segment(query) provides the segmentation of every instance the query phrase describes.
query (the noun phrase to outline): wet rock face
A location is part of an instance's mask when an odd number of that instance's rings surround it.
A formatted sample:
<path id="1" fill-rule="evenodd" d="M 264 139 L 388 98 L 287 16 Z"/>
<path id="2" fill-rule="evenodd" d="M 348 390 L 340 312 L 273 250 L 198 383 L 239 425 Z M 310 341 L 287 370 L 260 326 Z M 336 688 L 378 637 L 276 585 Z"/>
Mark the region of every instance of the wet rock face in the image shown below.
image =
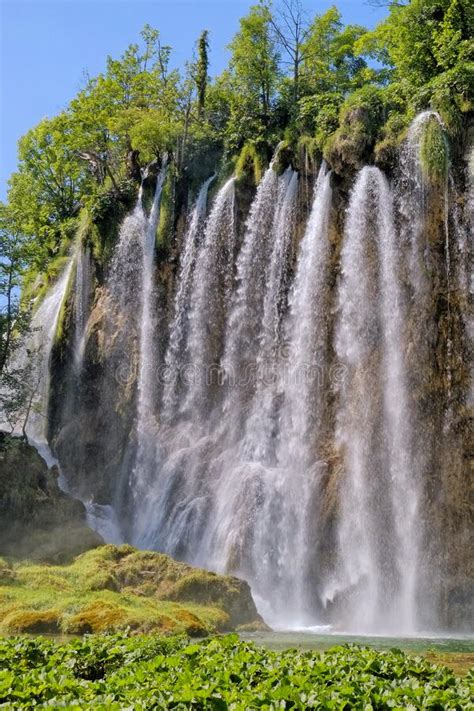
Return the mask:
<path id="1" fill-rule="evenodd" d="M 422 318 L 416 296 L 410 295 L 411 318 L 405 338 L 424 340 L 431 354 L 424 371 L 417 376 L 417 349 L 408 349 L 410 396 L 419 408 L 426 443 L 427 474 L 422 493 L 421 512 L 429 540 L 425 541 L 426 559 L 422 564 L 439 571 L 440 590 L 423 589 L 423 601 L 433 596 L 432 605 L 438 608 L 441 628 L 462 629 L 472 618 L 472 586 L 472 538 L 468 535 L 472 528 L 468 472 L 470 450 L 467 400 L 469 355 L 462 313 L 463 305 L 453 277 L 450 284 L 448 305 L 446 279 L 444 202 L 438 186 L 428 194 L 424 232 L 429 253 L 430 301 Z M 82 496 L 92 497 L 99 503 L 114 503 L 126 522 L 130 489 L 121 473 L 129 470 L 130 462 L 123 458 L 128 451 L 133 465 L 133 430 L 138 362 L 137 335 L 126 309 L 134 310 L 135 293 L 126 294 L 122 313 L 109 304 L 106 283 L 96 289 L 94 305 L 89 319 L 88 336 L 78 398 L 68 410 L 64 408 L 66 389 L 61 390 L 68 355 L 67 348 L 53 360 L 53 388 L 51 441 L 73 491 Z M 369 118 L 362 108 L 351 111 L 329 157 L 333 171 L 331 177 L 333 194 L 330 222 L 330 292 L 328 296 L 329 342 L 333 343 L 337 312 L 337 298 L 346 211 L 356 169 L 364 165 L 372 149 Z M 334 437 L 337 393 L 329 387 L 324 415 L 322 497 L 310 505 L 315 529 L 319 531 L 319 540 L 314 543 L 315 558 L 328 576 L 332 573 L 337 553 L 337 533 L 341 514 L 340 505 L 341 491 L 345 484 L 344 452 L 338 448 Z M 173 286 L 179 261 L 180 241 L 177 237 L 171 261 L 169 252 L 157 255 L 156 283 L 158 306 L 156 336 L 158 349 L 165 350 L 173 307 Z M 241 182 L 236 190 L 236 217 L 240 245 L 246 217 L 254 195 L 254 187 Z M 211 601 L 219 585 L 209 587 L 207 578 L 184 582 L 179 594 Z M 308 213 L 308 204 L 303 210 L 299 208 L 295 242 L 288 268 L 292 274 Z M 319 586 L 318 567 L 314 565 L 305 584 L 314 592 Z M 451 200 L 465 201 L 465 186 L 457 185 Z M 450 223 L 453 269 L 457 258 L 454 228 Z M 241 593 L 236 596 L 236 617 L 252 617 L 243 613 Z M 443 408 L 449 388 L 451 403 L 449 422 L 444 417 Z M 389 154 L 379 164 L 392 167 L 399 157 Z M 310 203 L 310 196 L 303 196 L 304 184 L 300 179 L 299 203 Z M 376 364 L 379 335 L 374 334 L 374 369 Z M 328 357 L 331 366 L 337 367 L 337 355 L 332 350 Z M 452 346 L 451 354 L 446 349 L 448 328 Z M 236 589 L 247 584 L 240 581 Z"/>
<path id="2" fill-rule="evenodd" d="M 102 543 L 102 538 L 86 525 L 86 514 L 84 504 L 61 491 L 58 485 L 58 472 L 56 468 L 49 469 L 35 449 L 19 439 L 0 433 L 0 554 L 27 557 L 35 560 L 53 562 L 62 562 Z"/>

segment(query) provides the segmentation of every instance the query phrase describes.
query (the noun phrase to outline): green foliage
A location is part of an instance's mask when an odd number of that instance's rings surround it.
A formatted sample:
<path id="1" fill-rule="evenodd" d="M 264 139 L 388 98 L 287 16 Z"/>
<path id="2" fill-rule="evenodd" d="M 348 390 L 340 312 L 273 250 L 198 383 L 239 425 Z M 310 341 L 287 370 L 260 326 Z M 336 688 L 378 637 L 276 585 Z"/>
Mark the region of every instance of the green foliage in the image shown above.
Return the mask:
<path id="1" fill-rule="evenodd" d="M 263 166 L 262 159 L 254 143 L 246 143 L 240 153 L 235 165 L 235 176 L 238 181 L 252 184 L 255 186 L 259 184 L 263 173 Z"/>
<path id="2" fill-rule="evenodd" d="M 166 178 L 162 190 L 160 205 L 160 214 L 159 223 L 157 229 L 156 241 L 158 247 L 164 247 L 168 246 L 172 243 L 174 228 L 175 213 L 174 209 L 175 201 L 175 186 L 176 174 L 172 167 L 167 172 Z"/>
<path id="3" fill-rule="evenodd" d="M 16 217 L 8 207 L 0 204 L 0 377 L 2 386 L 0 390 L 0 405 L 5 421 L 11 424 L 12 429 L 23 413 L 28 402 L 29 390 L 27 383 L 32 363 L 18 362 L 15 357 L 23 341 L 30 329 L 30 313 L 28 309 L 22 309 L 19 292 L 28 262 L 35 254 L 35 245 L 32 239 L 27 237 L 22 233 Z"/>
<path id="4" fill-rule="evenodd" d="M 446 184 L 449 166 L 449 150 L 447 141 L 444 130 L 437 120 L 434 118 L 429 120 L 424 128 L 420 143 L 420 160 L 422 172 L 426 181 L 436 186 L 441 187 Z"/>
<path id="5" fill-rule="evenodd" d="M 410 657 L 395 649 L 385 653 L 354 646 L 336 647 L 324 653 L 296 651 L 272 652 L 242 641 L 235 635 L 190 644 L 184 637 L 132 637 L 123 634 L 112 636 L 89 636 L 64 643 L 38 638 L 15 637 L 0 640 L 0 656 L 4 669 L 0 674 L 0 703 L 16 708 L 35 707 L 60 707 L 103 710 L 168 708 L 219 709 L 351 709 L 469 709 L 474 677 L 472 671 L 463 679 L 457 679 L 449 669 L 431 664 L 419 657 Z"/>
<path id="6" fill-rule="evenodd" d="M 404 97 L 407 110 L 414 107 L 417 111 L 430 105 L 442 112 L 449 127 L 458 128 L 461 114 L 472 109 L 472 100 L 474 85 L 474 47 L 472 41 L 472 4 L 467 0 L 413 0 L 404 6 L 396 4 L 390 6 L 390 15 L 374 30 L 361 37 L 356 48 L 391 66 L 390 80 Z"/>
<path id="7" fill-rule="evenodd" d="M 271 104 L 276 87 L 276 81 L 278 74 L 278 53 L 270 32 L 270 11 L 264 5 L 254 5 L 246 17 L 240 19 L 240 31 L 234 38 L 229 46 L 232 53 L 230 65 L 234 73 L 234 80 L 236 88 L 242 93 L 242 98 L 253 103 L 256 109 L 261 112 L 264 121 L 268 121 Z"/>
<path id="8" fill-rule="evenodd" d="M 389 3 L 388 16 L 371 32 L 358 25 L 345 25 L 336 6 L 307 19 L 298 0 L 289 0 L 275 12 L 270 1 L 264 0 L 251 7 L 229 47 L 231 53 L 228 68 L 212 81 L 209 76 L 209 38 L 206 29 L 198 39 L 196 57 L 187 67 L 184 76 L 170 68 L 171 48 L 163 42 L 158 30 L 146 25 L 137 44 L 130 44 L 120 58 L 108 57 L 105 72 L 89 79 L 67 108 L 56 117 L 44 119 L 19 141 L 18 170 L 11 176 L 8 203 L 12 232 L 30 243 L 22 270 L 29 298 L 48 281 L 49 265 L 67 252 L 78 228 L 92 246 L 95 259 L 103 265 L 111 254 L 122 219 L 135 200 L 141 168 L 168 153 L 180 190 L 196 192 L 203 180 L 217 170 L 225 173 L 238 154 L 237 173 L 256 185 L 269 153 L 283 139 L 288 142 L 293 164 L 298 165 L 300 136 L 310 136 L 317 151 L 324 154 L 336 171 L 353 170 L 374 159 L 384 168 L 391 169 L 408 123 L 418 111 L 432 107 L 440 113 L 451 141 L 461 144 L 463 117 L 471 111 L 474 85 L 474 57 L 470 0 L 417 0 Z M 172 210 L 165 189 L 160 244 L 169 243 Z"/>
<path id="9" fill-rule="evenodd" d="M 204 111 L 206 99 L 206 92 L 207 88 L 209 63 L 208 56 L 209 43 L 208 38 L 208 31 L 204 30 L 201 34 L 198 41 L 198 56 L 195 67 L 195 79 L 197 91 L 197 108 L 199 117 L 202 118 Z"/>
<path id="10" fill-rule="evenodd" d="M 372 86 L 366 86 L 352 93 L 342 105 L 340 113 L 340 126 L 336 132 L 326 140 L 324 147 L 324 156 L 337 172 L 342 173 L 347 170 L 359 169 L 369 158 L 384 117 L 384 97 L 382 89 Z"/>

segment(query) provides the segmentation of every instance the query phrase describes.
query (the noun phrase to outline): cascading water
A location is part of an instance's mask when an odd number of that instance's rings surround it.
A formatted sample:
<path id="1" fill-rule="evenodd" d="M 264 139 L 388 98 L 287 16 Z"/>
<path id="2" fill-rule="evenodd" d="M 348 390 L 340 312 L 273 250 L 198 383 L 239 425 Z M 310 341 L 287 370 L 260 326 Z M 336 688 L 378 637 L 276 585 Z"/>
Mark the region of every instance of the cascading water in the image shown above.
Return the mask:
<path id="1" fill-rule="evenodd" d="M 400 157 L 398 188 L 398 207 L 401 217 L 401 235 L 403 242 L 409 245 L 411 255 L 409 272 L 413 298 L 413 322 L 417 324 L 419 347 L 422 348 L 422 342 L 428 343 L 431 337 L 426 330 L 432 322 L 430 315 L 433 282 L 432 277 L 436 273 L 435 256 L 428 236 L 427 219 L 429 208 L 430 189 L 423 171 L 421 157 L 423 138 L 430 122 L 435 122 L 440 128 L 444 146 L 445 159 L 442 195 L 444 234 L 444 254 L 446 277 L 446 293 L 448 330 L 446 342 L 447 355 L 446 364 L 447 398 L 451 399 L 452 363 L 452 335 L 450 331 L 450 294 L 452 278 L 451 269 L 451 255 L 449 221 L 449 154 L 443 123 L 438 113 L 430 110 L 420 113 L 411 124 Z M 426 363 L 429 356 L 426 352 L 418 363 Z"/>
<path id="2" fill-rule="evenodd" d="M 280 416 L 280 431 L 277 443 L 277 458 L 283 471 L 292 473 L 293 520 L 287 520 L 284 533 L 294 547 L 289 558 L 293 560 L 292 581 L 295 592 L 295 617 L 291 622 L 298 627 L 312 620 L 307 615 L 310 598 L 317 599 L 320 594 L 318 590 L 308 590 L 308 575 L 301 572 L 307 570 L 314 552 L 320 518 L 315 503 L 321 500 L 321 474 L 325 470 L 320 438 L 322 432 L 329 372 L 328 334 L 329 288 L 329 223 L 332 197 L 331 175 L 323 161 L 316 182 L 311 212 L 301 245 L 294 283 L 290 298 L 286 338 L 280 388 L 283 395 Z"/>
<path id="3" fill-rule="evenodd" d="M 311 454 L 302 464 L 301 451 L 308 444 L 303 431 L 299 431 L 302 401 L 314 386 L 315 374 L 307 372 L 310 350 L 315 341 L 324 342 L 323 324 L 329 247 L 328 226 L 331 201 L 330 177 L 324 165 L 318 177 L 311 214 L 301 246 L 294 286 L 290 296 L 290 310 L 288 323 L 282 327 L 286 342 L 282 342 L 278 330 L 280 314 L 265 307 L 269 302 L 279 303 L 281 284 L 275 289 L 273 279 L 269 279 L 263 301 L 260 348 L 255 357 L 264 373 L 263 386 L 259 383 L 253 398 L 243 441 L 234 454 L 235 460 L 223 476 L 221 488 L 217 490 L 218 506 L 214 520 L 220 535 L 209 547 L 224 554 L 221 570 L 239 549 L 240 569 L 250 581 L 266 619 L 272 624 L 297 627 L 307 623 L 308 596 L 305 590 L 309 560 L 309 536 L 311 497 L 308 490 L 314 482 L 310 469 Z M 278 244 L 288 244 L 293 229 L 292 218 L 296 203 L 296 174 L 292 175 L 277 213 L 271 240 L 274 244 L 270 273 L 284 274 L 288 255 Z M 245 320 L 249 314 L 244 311 L 240 317 Z M 269 416 L 273 409 L 277 418 Z M 305 421 L 303 426 L 309 429 L 309 422 Z"/>
<path id="4" fill-rule="evenodd" d="M 272 446 L 271 440 L 274 435 L 272 421 L 274 417 L 275 383 L 277 376 L 283 307 L 288 266 L 289 249 L 294 234 L 296 201 L 298 182 L 298 174 L 289 169 L 279 180 L 278 193 L 278 203 L 269 240 L 273 245 L 266 276 L 266 289 L 263 301 L 263 311 L 258 342 L 258 349 L 255 356 L 254 393 L 246 423 L 243 447 L 247 458 L 264 461 L 268 460 Z"/>
<path id="5" fill-rule="evenodd" d="M 430 121 L 441 123 L 435 112 L 424 112 L 412 123 L 392 186 L 377 167 L 362 168 L 354 182 L 343 235 L 340 216 L 347 183 L 323 164 L 317 177 L 309 219 L 305 227 L 297 210 L 312 180 L 289 169 L 279 176 L 271 164 L 259 185 L 242 230 L 238 221 L 247 203 L 248 187 L 231 178 L 218 192 L 206 221 L 208 179 L 201 187 L 181 245 L 179 265 L 170 302 L 159 312 L 171 314 L 164 357 L 165 377 L 158 390 L 155 379 L 164 352 L 154 346 L 163 333 L 155 292 L 154 243 L 164 171 L 160 175 L 150 216 L 144 214 L 141 192 L 135 209 L 122 224 L 107 280 L 96 296 L 90 331 L 107 354 L 106 366 L 119 375 L 119 386 L 103 377 L 103 388 L 120 395 L 125 445 L 110 497 L 126 539 L 141 547 L 157 548 L 194 564 L 247 578 L 265 619 L 275 627 L 299 627 L 330 623 L 352 632 L 411 634 L 435 625 L 430 614 L 439 601 L 432 564 L 439 542 L 426 540 L 438 502 L 447 510 L 447 491 L 436 492 L 437 462 L 449 449 L 443 441 L 443 418 L 450 400 L 455 407 L 463 374 L 452 359 L 461 358 L 467 294 L 465 216 L 454 204 L 458 175 L 432 182 L 422 161 L 425 129 Z M 78 262 L 75 301 L 75 352 L 85 339 L 84 293 L 77 288 L 87 280 Z M 97 507 L 95 527 L 115 541 L 114 510 Z M 164 302 L 173 284 L 168 264 L 158 274 Z M 432 407 L 430 387 L 437 388 Z"/>
<path id="6" fill-rule="evenodd" d="M 187 345 L 188 363 L 192 365 L 187 392 L 185 396 L 182 410 L 199 420 L 206 416 L 206 407 L 209 401 L 209 386 L 208 381 L 214 367 L 218 364 L 222 346 L 222 323 L 225 318 L 230 289 L 232 288 L 236 242 L 235 215 L 235 182 L 232 177 L 218 193 L 206 226 L 203 242 L 197 257 L 193 278 L 193 298 L 189 315 L 189 334 Z"/>
<path id="7" fill-rule="evenodd" d="M 247 222 L 247 229 L 238 262 L 238 285 L 227 331 L 229 339 L 223 360 L 227 378 L 224 403 L 217 410 L 216 423 L 220 422 L 217 439 L 220 446 L 212 466 L 213 480 L 212 516 L 208 520 L 197 556 L 197 561 L 212 559 L 213 567 L 219 570 L 235 567 L 254 584 L 255 593 L 262 598 L 273 592 L 273 597 L 279 597 L 280 610 L 292 602 L 292 558 L 284 554 L 282 495 L 288 494 L 290 485 L 288 473 L 280 472 L 275 457 L 276 399 L 275 384 L 279 358 L 280 324 L 290 246 L 294 233 L 298 175 L 289 170 L 278 179 L 271 165 L 259 188 Z M 257 268 L 258 280 L 249 290 L 251 276 Z M 246 327 L 255 328 L 253 341 Z"/>
<path id="8" fill-rule="evenodd" d="M 154 196 L 149 216 L 145 222 L 142 240 L 142 271 L 140 333 L 139 341 L 140 345 L 140 364 L 138 380 L 138 394 L 137 417 L 138 446 L 141 447 L 141 433 L 149 421 L 154 419 L 154 401 L 155 389 L 154 384 L 156 377 L 154 366 L 155 362 L 153 348 L 154 318 L 153 279 L 156 232 L 159 220 L 161 195 L 167 169 L 165 162 L 157 178 Z"/>
<path id="9" fill-rule="evenodd" d="M 274 208 L 277 203 L 278 191 L 278 178 L 271 164 L 263 177 L 250 210 L 243 245 L 238 256 L 236 270 L 236 280 L 237 286 L 225 333 L 225 347 L 221 364 L 227 380 L 231 382 L 231 390 L 224 411 L 231 416 L 235 410 L 234 399 L 240 400 L 244 395 L 244 388 L 238 384 L 246 381 L 248 369 L 254 367 L 260 333 L 259 328 L 263 306 L 266 284 L 266 275 L 272 248 L 271 237 L 274 218 Z"/>
<path id="10" fill-rule="evenodd" d="M 174 316 L 170 328 L 169 342 L 165 358 L 165 365 L 167 376 L 164 387 L 162 416 L 164 420 L 168 420 L 175 414 L 178 395 L 180 360 L 182 350 L 185 346 L 187 330 L 188 313 L 191 305 L 193 278 L 196 256 L 202 236 L 205 221 L 208 189 L 215 176 L 213 175 L 202 185 L 192 212 L 189 226 L 186 232 L 181 251 L 180 266 L 174 303 Z"/>
<path id="11" fill-rule="evenodd" d="M 290 297 L 285 356 L 285 368 L 282 374 L 284 381 L 281 386 L 284 391 L 284 398 L 281 415 L 282 429 L 285 435 L 280 438 L 279 457 L 281 461 L 298 462 L 298 467 L 307 467 L 314 454 L 312 443 L 313 436 L 319 429 L 321 417 L 320 407 L 322 402 L 315 389 L 327 376 L 328 357 L 327 352 L 328 324 L 327 312 L 329 240 L 328 232 L 332 193 L 330 182 L 330 175 L 323 161 L 316 183 L 312 209 L 301 245 L 294 284 Z"/>
<path id="12" fill-rule="evenodd" d="M 183 546 L 185 538 L 198 540 L 200 502 L 205 498 L 199 484 L 202 479 L 201 442 L 206 442 L 206 427 L 205 408 L 211 399 L 211 390 L 206 381 L 219 357 L 219 336 L 221 329 L 221 319 L 225 317 L 235 255 L 235 183 L 232 177 L 218 192 L 206 224 L 203 237 L 199 244 L 192 276 L 192 303 L 189 310 L 189 319 L 185 342 L 180 351 L 180 360 L 174 364 L 175 372 L 166 373 L 171 382 L 185 376 L 184 390 L 179 414 L 181 422 L 169 432 L 163 431 L 158 433 L 147 465 L 148 479 L 153 481 L 146 491 L 146 500 L 138 501 L 138 510 L 134 522 L 133 541 L 142 546 L 157 546 L 176 553 L 176 547 Z M 188 278 L 187 273 L 181 273 L 181 278 Z"/>
<path id="13" fill-rule="evenodd" d="M 29 441 L 38 451 L 50 467 L 57 462 L 51 452 L 47 439 L 49 394 L 50 390 L 50 359 L 62 306 L 71 276 L 74 260 L 70 259 L 63 271 L 34 314 L 31 323 L 31 333 L 19 357 L 30 361 L 32 367 L 29 375 L 31 394 L 31 404 L 26 427 L 26 433 Z"/>
<path id="14" fill-rule="evenodd" d="M 117 243 L 106 282 L 107 297 L 104 330 L 106 341 L 112 345 L 111 365 L 117 381 L 127 390 L 132 382 L 137 381 L 137 397 L 136 436 L 133 446 L 127 448 L 116 492 L 116 499 L 112 505 L 104 505 L 93 502 L 86 502 L 89 525 L 111 542 L 118 543 L 123 541 L 122 526 L 116 512 L 117 503 L 123 495 L 124 487 L 128 487 L 130 476 L 135 483 L 144 474 L 153 436 L 154 376 L 153 335 L 154 331 L 153 306 L 153 280 L 155 236 L 159 218 L 161 192 L 166 174 L 166 164 L 158 174 L 152 206 L 148 218 L 143 207 L 144 181 L 148 176 L 150 166 L 145 169 L 136 204 L 132 212 L 126 216 L 120 227 Z"/>
<path id="15" fill-rule="evenodd" d="M 75 316 L 73 353 L 75 370 L 78 376 L 81 371 L 85 345 L 87 320 L 89 315 L 92 287 L 92 266 L 89 248 L 79 244 L 76 251 L 75 264 L 76 264 L 75 285 L 75 295 L 74 302 Z"/>
<path id="16" fill-rule="evenodd" d="M 340 316 L 336 339 L 336 348 L 339 361 L 347 370 L 340 394 L 337 437 L 345 459 L 345 477 L 341 486 L 340 575 L 349 599 L 345 613 L 349 624 L 356 629 L 414 632 L 416 623 L 416 583 L 420 534 L 418 476 L 412 454 L 412 423 L 404 363 L 406 311 L 402 282 L 402 262 L 394 225 L 391 191 L 382 173 L 376 168 L 366 167 L 360 172 L 350 199 L 343 250 L 341 255 Z"/>

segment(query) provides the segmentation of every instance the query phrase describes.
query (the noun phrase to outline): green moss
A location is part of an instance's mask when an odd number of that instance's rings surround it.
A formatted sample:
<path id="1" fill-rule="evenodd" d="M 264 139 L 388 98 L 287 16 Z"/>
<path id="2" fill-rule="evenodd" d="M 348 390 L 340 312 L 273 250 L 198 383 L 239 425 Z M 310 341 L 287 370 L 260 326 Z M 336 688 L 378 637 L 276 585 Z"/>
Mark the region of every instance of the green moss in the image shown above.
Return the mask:
<path id="1" fill-rule="evenodd" d="M 383 90 L 377 87 L 371 86 L 365 86 L 349 95 L 341 108 L 340 115 L 340 122 L 341 126 L 350 125 L 354 122 L 353 115 L 360 115 L 363 122 L 366 133 L 374 138 L 383 121 L 384 113 L 384 99 Z"/>
<path id="2" fill-rule="evenodd" d="M 248 624 L 259 619 L 245 584 L 233 578 L 195 569 L 159 553 L 137 550 L 130 546 L 103 545 L 79 556 L 69 565 L 39 565 L 22 561 L 4 562 L 9 574 L 0 578 L 0 629 L 5 632 L 29 631 L 32 625 L 51 625 L 64 632 L 78 634 L 89 632 L 106 632 L 129 628 L 142 632 L 155 630 L 162 633 L 183 632 L 202 635 L 212 631 L 228 629 L 236 624 L 234 618 L 239 605 L 243 623 Z"/>
<path id="3" fill-rule="evenodd" d="M 63 298 L 61 304 L 58 316 L 56 330 L 54 337 L 54 346 L 64 342 L 67 335 L 68 326 L 72 316 L 72 311 L 73 301 L 72 294 L 74 287 L 76 276 L 75 264 L 73 269 L 71 269 Z"/>
<path id="4" fill-rule="evenodd" d="M 7 613 L 3 619 L 2 624 L 3 628 L 11 633 L 34 633 L 38 634 L 45 633 L 57 633 L 60 631 L 59 620 L 60 615 L 58 611 L 53 609 L 37 610 L 17 610 L 13 609 Z"/>
<path id="5" fill-rule="evenodd" d="M 13 582 L 14 578 L 15 578 L 13 570 L 10 564 L 4 558 L 0 557 L 0 585 L 5 583 L 9 583 Z"/>
<path id="6" fill-rule="evenodd" d="M 430 662 L 430 663 L 445 667 L 453 671 L 456 676 L 464 676 L 472 669 L 474 669 L 474 653 L 470 652 L 454 652 L 428 651 L 421 654 Z"/>
<path id="7" fill-rule="evenodd" d="M 95 191 L 84 201 L 84 209 L 81 213 L 80 228 L 83 235 L 84 244 L 91 244 L 94 259 L 101 265 L 105 265 L 110 258 L 118 236 L 120 226 L 124 218 L 133 206 L 137 196 L 137 184 L 129 178 L 124 176 L 117 178 L 114 186 L 108 177 L 103 185 L 97 186 Z"/>
<path id="8" fill-rule="evenodd" d="M 317 160 L 319 151 L 318 141 L 316 137 L 305 134 L 299 137 L 297 145 L 297 151 L 302 170 L 305 166 L 305 155 L 312 164 Z"/>
<path id="9" fill-rule="evenodd" d="M 384 95 L 381 89 L 371 86 L 366 86 L 350 95 L 341 107 L 339 123 L 339 128 L 324 142 L 323 153 L 325 158 L 338 173 L 342 174 L 347 171 L 358 169 L 366 162 L 370 160 L 373 148 L 383 122 L 384 114 Z"/>
<path id="10" fill-rule="evenodd" d="M 22 292 L 22 302 L 26 307 L 33 299 L 33 312 L 37 310 L 52 285 L 61 274 L 69 260 L 69 255 L 61 253 L 49 262 L 47 268 L 44 272 L 39 272 L 33 268 L 28 271 L 23 277 Z"/>
<path id="11" fill-rule="evenodd" d="M 254 143 L 246 143 L 240 153 L 235 164 L 235 177 L 238 182 L 254 184 L 254 186 L 258 185 L 262 177 L 263 171 L 263 161 Z"/>
<path id="12" fill-rule="evenodd" d="M 77 234 L 77 239 L 83 247 L 89 247 L 93 257 L 97 262 L 101 263 L 103 259 L 103 250 L 104 246 L 98 229 L 92 218 L 91 211 L 87 208 L 83 208 L 80 213 Z"/>
<path id="13" fill-rule="evenodd" d="M 163 185 L 160 203 L 160 215 L 157 230 L 156 240 L 157 246 L 162 248 L 171 244 L 173 240 L 175 217 L 175 190 L 176 170 L 173 163 L 168 169 L 166 177 Z"/>
<path id="14" fill-rule="evenodd" d="M 279 143 L 273 162 L 273 168 L 278 175 L 280 175 L 289 167 L 295 167 L 297 164 L 296 154 L 297 152 L 296 143 L 291 142 L 288 138 Z"/>
<path id="15" fill-rule="evenodd" d="M 449 167 L 449 150 L 446 136 L 444 131 L 437 119 L 434 117 L 427 122 L 422 134 L 420 144 L 420 161 L 423 177 L 429 184 L 439 187 L 445 185 Z"/>

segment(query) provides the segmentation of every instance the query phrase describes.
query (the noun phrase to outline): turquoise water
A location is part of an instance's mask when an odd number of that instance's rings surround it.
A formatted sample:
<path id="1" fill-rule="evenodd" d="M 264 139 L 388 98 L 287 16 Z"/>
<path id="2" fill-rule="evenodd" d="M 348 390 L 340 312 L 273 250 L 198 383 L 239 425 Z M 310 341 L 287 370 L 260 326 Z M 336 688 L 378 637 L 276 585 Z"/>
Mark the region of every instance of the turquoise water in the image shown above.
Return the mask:
<path id="1" fill-rule="evenodd" d="M 393 648 L 397 648 L 407 652 L 425 652 L 430 650 L 447 653 L 474 653 L 474 637 L 445 638 L 441 637 L 417 637 L 403 638 L 375 636 L 374 637 L 337 634 L 321 634 L 310 632 L 278 631 L 264 632 L 248 633 L 241 635 L 242 638 L 276 651 L 292 648 L 323 651 L 332 647 L 349 643 L 371 647 L 380 651 Z"/>

